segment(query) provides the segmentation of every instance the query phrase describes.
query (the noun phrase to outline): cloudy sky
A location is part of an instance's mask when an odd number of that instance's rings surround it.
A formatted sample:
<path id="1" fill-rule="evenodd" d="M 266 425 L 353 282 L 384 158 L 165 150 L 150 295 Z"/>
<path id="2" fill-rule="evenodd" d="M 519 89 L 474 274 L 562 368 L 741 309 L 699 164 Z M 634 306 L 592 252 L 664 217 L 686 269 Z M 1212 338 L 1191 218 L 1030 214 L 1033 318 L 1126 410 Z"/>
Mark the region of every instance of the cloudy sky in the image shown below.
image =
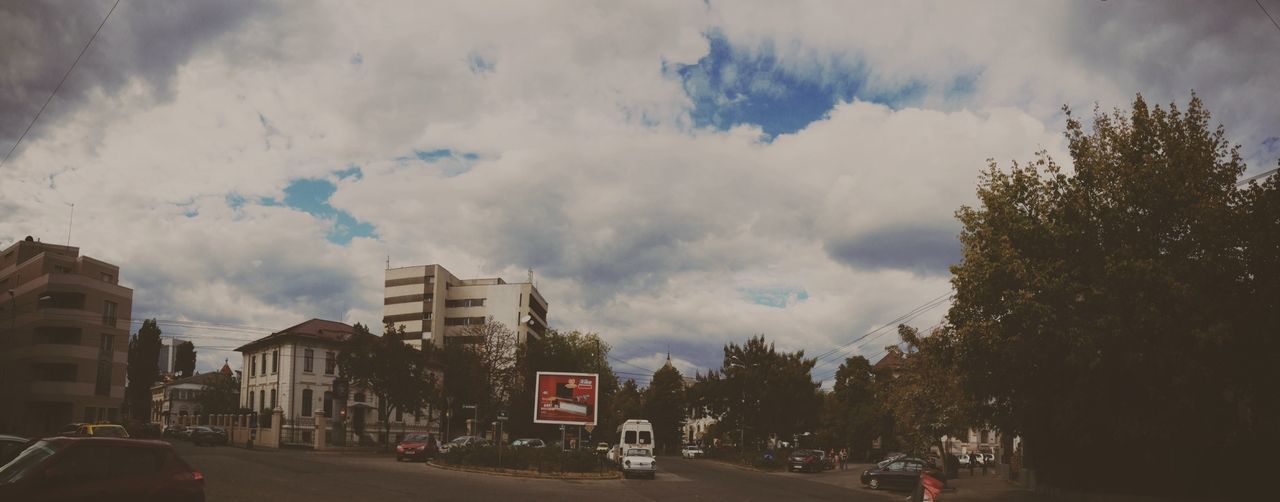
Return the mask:
<path id="1" fill-rule="evenodd" d="M 629 2 L 175 2 L 122 0 L 80 62 L 0 171 L 0 248 L 28 235 L 63 244 L 74 203 L 71 243 L 88 255 L 122 266 L 121 282 L 134 289 L 134 318 L 160 318 L 165 333 L 195 340 L 202 370 L 220 365 L 238 343 L 313 317 L 379 325 L 384 267 L 440 263 L 459 276 L 523 280 L 530 268 L 550 307 L 552 327 L 600 332 L 614 347 L 617 370 L 641 373 L 659 367 L 668 349 L 682 371 L 719 366 L 723 344 L 761 333 L 785 349 L 823 355 L 815 376 L 825 379 L 847 354 L 879 356 L 894 334 L 849 342 L 924 305 L 908 322 L 925 329 L 941 320 L 949 287 L 947 266 L 959 260 L 955 209 L 974 200 L 976 176 L 990 157 L 1005 165 L 1045 149 L 1065 164 L 1062 105 L 1081 112 L 1127 106 L 1137 92 L 1157 103 L 1184 103 L 1195 89 L 1249 161 L 1251 174 L 1273 168 L 1280 155 L 1280 32 L 1252 0 L 1201 2 Z M 8 153 L 113 5 L 113 0 L 0 3 L 0 153 Z M 1280 0 L 1263 0 L 1273 16 L 1280 14 Z"/>

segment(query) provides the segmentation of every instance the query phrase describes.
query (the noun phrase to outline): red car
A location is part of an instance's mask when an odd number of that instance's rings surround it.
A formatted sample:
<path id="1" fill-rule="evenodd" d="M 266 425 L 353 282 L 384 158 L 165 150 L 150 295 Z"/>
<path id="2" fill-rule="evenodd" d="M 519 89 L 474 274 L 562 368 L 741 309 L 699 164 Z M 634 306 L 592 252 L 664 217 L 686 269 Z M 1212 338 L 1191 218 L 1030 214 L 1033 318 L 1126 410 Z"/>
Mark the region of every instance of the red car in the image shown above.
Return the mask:
<path id="1" fill-rule="evenodd" d="M 204 502 L 204 477 L 179 458 L 172 446 L 161 441 L 95 437 L 53 437 L 34 442 L 9 463 L 0 468 L 0 500 L 39 502 L 93 500 L 155 500 Z"/>
<path id="2" fill-rule="evenodd" d="M 401 461 L 407 458 L 413 460 L 426 461 L 427 459 L 434 458 L 438 452 L 438 445 L 434 437 L 428 434 L 408 434 L 396 447 L 397 461 Z"/>

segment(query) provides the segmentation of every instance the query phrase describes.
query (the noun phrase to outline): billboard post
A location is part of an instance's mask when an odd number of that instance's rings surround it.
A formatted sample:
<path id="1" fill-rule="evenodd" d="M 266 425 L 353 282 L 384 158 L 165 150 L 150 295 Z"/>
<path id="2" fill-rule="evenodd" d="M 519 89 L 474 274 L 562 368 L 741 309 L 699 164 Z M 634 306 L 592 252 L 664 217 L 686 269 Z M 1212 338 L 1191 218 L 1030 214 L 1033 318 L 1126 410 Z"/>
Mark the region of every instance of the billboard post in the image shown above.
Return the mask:
<path id="1" fill-rule="evenodd" d="M 537 383 L 534 406 L 534 423 L 569 425 L 596 425 L 598 416 L 598 374 L 585 373 L 536 372 Z"/>

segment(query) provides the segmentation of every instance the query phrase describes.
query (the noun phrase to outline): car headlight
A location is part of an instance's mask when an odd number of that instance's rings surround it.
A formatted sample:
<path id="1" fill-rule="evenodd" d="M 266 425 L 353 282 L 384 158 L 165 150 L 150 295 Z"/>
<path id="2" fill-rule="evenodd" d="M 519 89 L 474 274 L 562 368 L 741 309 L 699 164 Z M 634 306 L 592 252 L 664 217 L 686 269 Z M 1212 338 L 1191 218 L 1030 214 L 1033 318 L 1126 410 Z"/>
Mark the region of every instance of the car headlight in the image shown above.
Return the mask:
<path id="1" fill-rule="evenodd" d="M 623 463 L 625 463 L 625 465 L 629 467 L 631 464 L 630 460 L 627 460 Z"/>

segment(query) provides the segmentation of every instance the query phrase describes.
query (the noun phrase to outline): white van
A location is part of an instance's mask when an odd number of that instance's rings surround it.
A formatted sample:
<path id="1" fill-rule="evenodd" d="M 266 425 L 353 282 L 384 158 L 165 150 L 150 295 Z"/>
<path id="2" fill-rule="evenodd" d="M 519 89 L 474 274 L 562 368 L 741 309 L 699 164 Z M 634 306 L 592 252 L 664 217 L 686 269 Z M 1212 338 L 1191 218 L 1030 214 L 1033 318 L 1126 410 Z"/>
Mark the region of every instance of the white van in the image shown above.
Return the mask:
<path id="1" fill-rule="evenodd" d="M 630 419 L 623 422 L 617 429 L 619 439 L 617 451 L 624 452 L 629 448 L 654 448 L 654 436 L 652 424 L 648 420 Z M 621 455 L 614 455 L 609 459 L 619 462 L 621 461 Z"/>

